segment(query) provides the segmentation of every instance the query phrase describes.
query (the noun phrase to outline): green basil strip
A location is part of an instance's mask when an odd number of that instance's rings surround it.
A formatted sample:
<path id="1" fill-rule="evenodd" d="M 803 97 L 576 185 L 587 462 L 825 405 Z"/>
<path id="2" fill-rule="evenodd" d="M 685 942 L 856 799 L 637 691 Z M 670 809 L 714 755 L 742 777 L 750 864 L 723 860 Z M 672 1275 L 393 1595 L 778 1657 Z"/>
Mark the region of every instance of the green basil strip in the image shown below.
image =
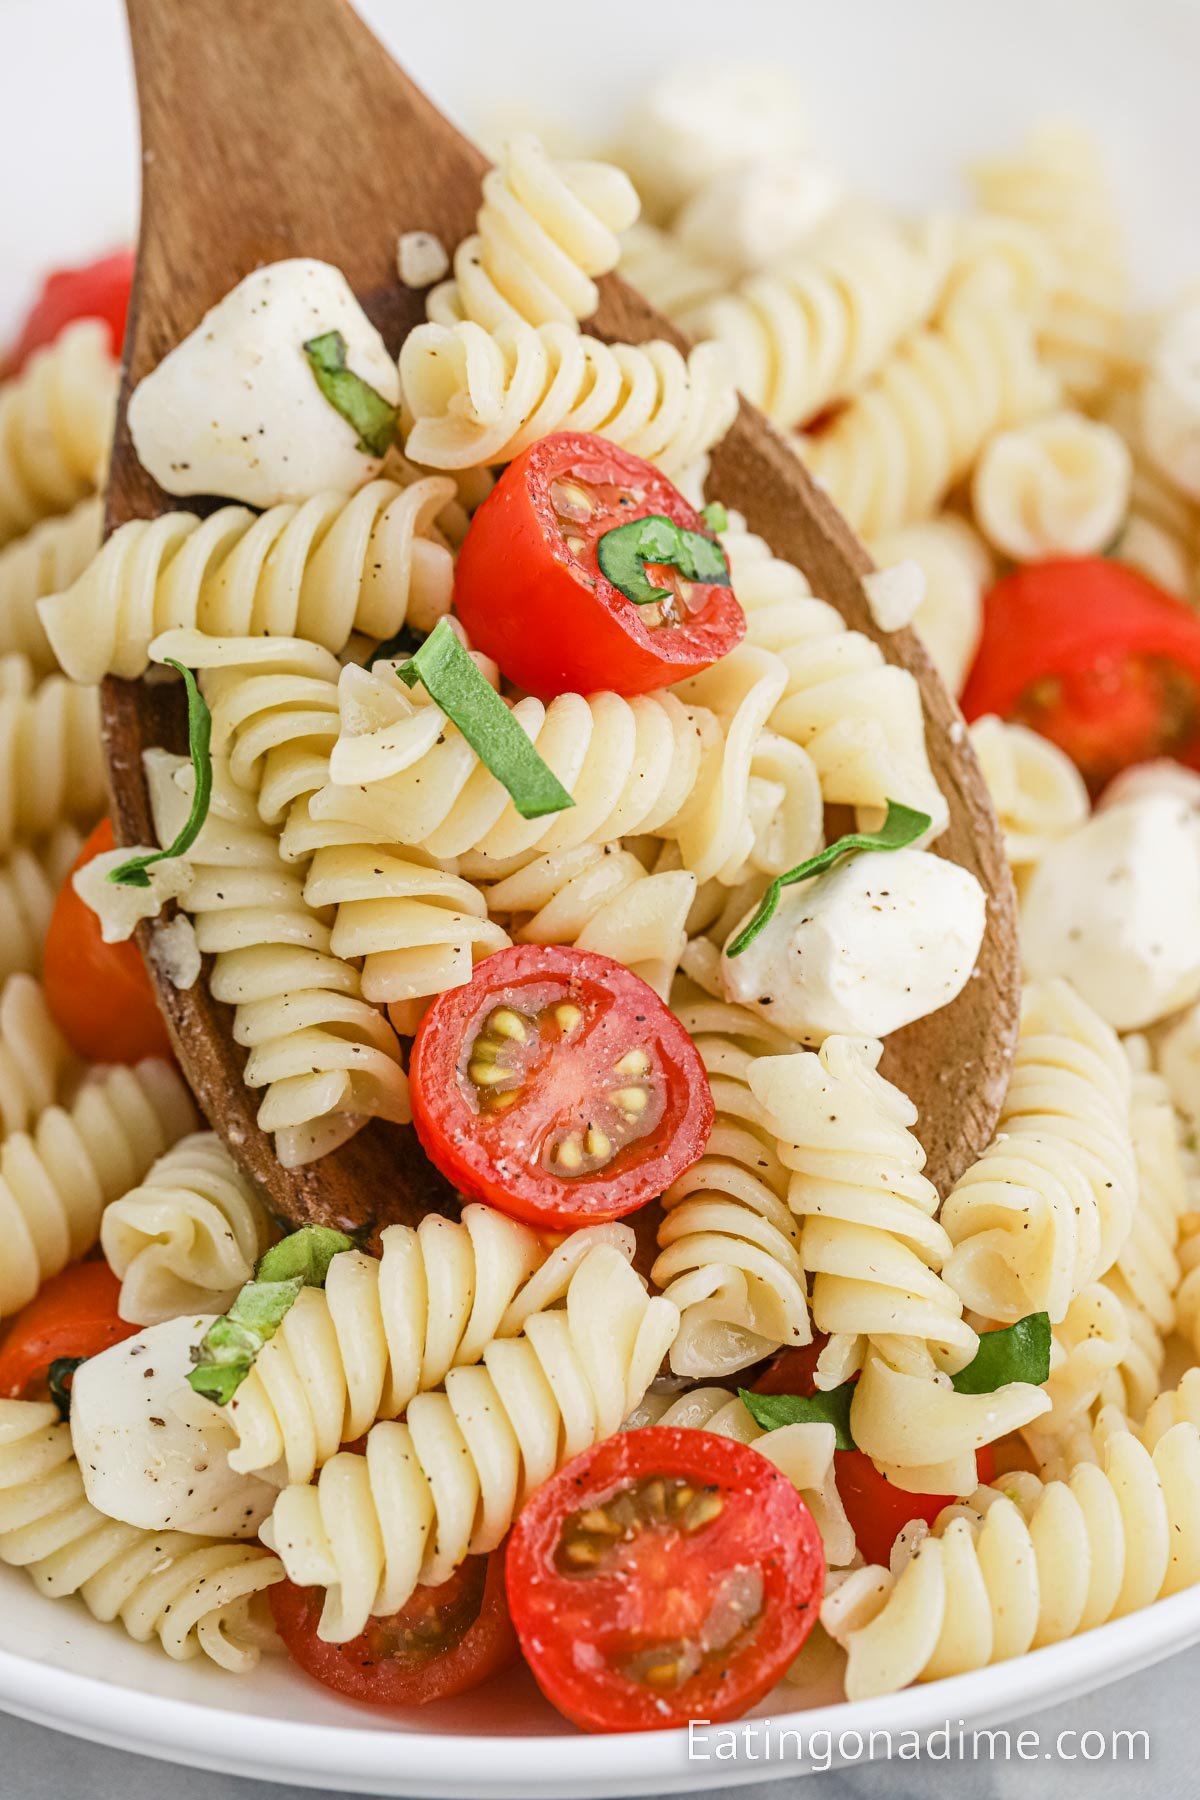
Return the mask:
<path id="1" fill-rule="evenodd" d="M 982 1333 L 978 1350 L 972 1361 L 950 1379 L 959 1393 L 970 1394 L 990 1393 L 1009 1383 L 1022 1382 L 1041 1386 L 1047 1379 L 1050 1371 L 1051 1327 L 1048 1313 L 1040 1312 L 1026 1316 L 1005 1329 Z"/>
<path id="2" fill-rule="evenodd" d="M 396 668 L 398 676 L 410 688 L 421 682 L 437 705 L 451 719 L 484 764 L 509 793 L 518 813 L 525 819 L 535 819 L 573 807 L 575 803 L 528 738 L 508 706 L 492 688 L 457 637 L 448 620 L 443 618 L 411 659 Z"/>
<path id="3" fill-rule="evenodd" d="M 709 530 L 718 534 L 727 530 L 729 522 L 727 510 L 721 502 L 715 501 L 707 504 L 701 510 L 700 516 Z"/>
<path id="4" fill-rule="evenodd" d="M 670 590 L 653 587 L 646 574 L 647 563 L 675 567 L 686 580 L 721 586 L 730 586 L 730 571 L 722 547 L 703 534 L 683 528 L 664 515 L 652 514 L 611 529 L 597 540 L 597 557 L 601 572 L 625 597 L 637 605 L 647 605 L 671 598 Z"/>
<path id="5" fill-rule="evenodd" d="M 194 1366 L 187 1378 L 192 1389 L 220 1405 L 227 1405 L 249 1374 L 260 1351 L 274 1335 L 304 1286 L 323 1287 L 332 1257 L 355 1246 L 350 1237 L 326 1227 L 304 1227 L 271 1248 L 257 1264 L 255 1278 L 246 1283 L 227 1313 L 213 1322 L 200 1344 L 191 1349 Z"/>
<path id="6" fill-rule="evenodd" d="M 835 1430 L 835 1448 L 839 1450 L 853 1450 L 857 1447 L 850 1428 L 850 1410 L 856 1383 L 848 1381 L 833 1389 L 817 1392 L 810 1396 L 758 1394 L 745 1389 L 739 1389 L 739 1397 L 757 1424 L 768 1431 L 796 1423 L 831 1423 Z"/>
<path id="7" fill-rule="evenodd" d="M 317 384 L 326 399 L 357 433 L 359 449 L 377 458 L 384 457 L 396 438 L 399 411 L 346 364 L 347 344 L 342 332 L 333 330 L 306 341 L 303 346 Z"/>
<path id="8" fill-rule="evenodd" d="M 213 774 L 210 746 L 212 720 L 208 706 L 200 692 L 193 672 L 174 659 L 165 657 L 164 662 L 183 676 L 187 692 L 189 751 L 195 778 L 193 798 L 188 818 L 172 845 L 166 848 L 132 857 L 111 871 L 106 879 L 112 883 L 142 888 L 151 886 L 147 869 L 160 861 L 183 855 L 195 842 L 207 818 L 211 799 Z"/>
<path id="9" fill-rule="evenodd" d="M 848 834 L 795 868 L 775 878 L 766 891 L 754 915 L 726 947 L 725 953 L 730 959 L 743 953 L 775 915 L 784 888 L 823 873 L 844 856 L 861 851 L 892 851 L 908 846 L 928 830 L 932 822 L 930 816 L 889 799 L 884 824 L 877 832 Z"/>
<path id="10" fill-rule="evenodd" d="M 55 1358 L 49 1365 L 47 1376 L 50 1397 L 64 1422 L 70 1417 L 71 1395 L 70 1381 L 78 1367 L 87 1359 L 83 1357 L 67 1357 Z"/>

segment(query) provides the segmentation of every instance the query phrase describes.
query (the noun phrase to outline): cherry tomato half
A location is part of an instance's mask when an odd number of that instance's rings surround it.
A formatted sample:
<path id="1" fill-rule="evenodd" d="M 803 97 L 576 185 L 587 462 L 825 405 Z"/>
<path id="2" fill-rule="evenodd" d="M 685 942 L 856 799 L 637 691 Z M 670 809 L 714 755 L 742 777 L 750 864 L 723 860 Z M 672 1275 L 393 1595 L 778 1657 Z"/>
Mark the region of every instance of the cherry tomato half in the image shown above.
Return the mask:
<path id="1" fill-rule="evenodd" d="M 81 318 L 98 318 L 108 326 L 112 355 L 119 356 L 122 351 L 134 262 L 133 250 L 125 249 L 77 267 L 54 271 L 46 277 L 6 361 L 7 370 L 16 373 L 35 350 L 51 343 L 68 324 Z"/>
<path id="2" fill-rule="evenodd" d="M 707 668 L 741 641 L 747 625 L 730 585 L 687 580 L 677 567 L 650 562 L 645 570 L 654 587 L 669 594 L 666 600 L 638 605 L 600 571 L 597 543 L 606 533 L 655 514 L 712 542 L 712 534 L 678 490 L 654 466 L 598 437 L 563 433 L 540 439 L 511 463 L 472 520 L 456 566 L 455 606 L 474 648 L 492 657 L 515 684 L 545 699 L 569 691 L 587 694 L 606 689 L 628 697 L 666 686 Z"/>
<path id="3" fill-rule="evenodd" d="M 413 1707 L 458 1695 L 479 1685 L 515 1661 L 520 1652 L 505 1598 L 503 1549 L 487 1557 L 468 1557 L 444 1585 L 418 1588 L 398 1614 L 371 1619 L 361 1636 L 341 1644 L 325 1643 L 316 1635 L 325 1592 L 319 1588 L 299 1588 L 287 1580 L 269 1589 L 274 1621 L 290 1657 L 310 1676 L 347 1698 L 376 1706 Z"/>
<path id="4" fill-rule="evenodd" d="M 76 894 L 70 876 L 97 855 L 115 848 L 111 823 L 106 819 L 90 834 L 57 897 L 45 945 L 43 982 L 49 1007 L 65 1036 L 80 1055 L 90 1060 L 131 1064 L 150 1056 L 171 1058 L 171 1044 L 140 952 L 135 942 L 104 943 L 95 913 Z"/>
<path id="5" fill-rule="evenodd" d="M 0 1345 L 0 1399 L 45 1399 L 47 1392 L 47 1374 L 52 1363 L 62 1358 L 89 1358 L 136 1333 L 139 1327 L 120 1318 L 117 1310 L 121 1283 L 103 1261 L 73 1264 L 45 1283 L 34 1300 L 10 1321 Z"/>
<path id="6" fill-rule="evenodd" d="M 698 1716 L 716 1722 L 738 1717 L 766 1694 L 796 1656 L 817 1617 L 826 1572 L 821 1540 L 809 1510 L 790 1482 L 753 1448 L 704 1431 L 654 1427 L 618 1433 L 573 1460 L 531 1497 L 512 1529 L 507 1559 L 509 1605 L 525 1657 L 547 1699 L 578 1726 L 598 1732 L 671 1728 Z"/>
<path id="7" fill-rule="evenodd" d="M 968 721 L 990 712 L 1025 725 L 1059 745 L 1077 765 L 1094 796 L 1123 768 L 1156 757 L 1169 757 L 1200 769 L 1200 616 L 1131 568 L 1104 558 L 1056 560 L 1024 567 L 1000 581 L 986 597 L 981 643 L 961 701 Z"/>
<path id="8" fill-rule="evenodd" d="M 409 1074 L 414 1122 L 427 1156 L 461 1192 L 542 1229 L 563 1229 L 624 1216 L 660 1194 L 702 1154 L 714 1117 L 711 1090 L 698 1052 L 684 1028 L 644 980 L 611 958 L 562 946 L 523 945 L 509 948 L 479 962 L 470 984 L 442 993 L 428 1010 L 414 1040 Z"/>
<path id="9" fill-rule="evenodd" d="M 895 1486 L 864 1451 L 855 1450 L 835 1451 L 835 1477 L 838 1491 L 858 1547 L 868 1562 L 887 1565 L 893 1544 L 903 1527 L 919 1518 L 932 1526 L 943 1509 L 958 1497 L 953 1495 L 912 1493 Z M 827 1339 L 821 1334 L 810 1345 L 780 1351 L 752 1383 L 754 1393 L 810 1395 L 816 1391 L 814 1379 L 816 1361 Z M 978 1479 L 982 1485 L 994 1479 L 995 1455 L 990 1444 L 976 1452 Z"/>

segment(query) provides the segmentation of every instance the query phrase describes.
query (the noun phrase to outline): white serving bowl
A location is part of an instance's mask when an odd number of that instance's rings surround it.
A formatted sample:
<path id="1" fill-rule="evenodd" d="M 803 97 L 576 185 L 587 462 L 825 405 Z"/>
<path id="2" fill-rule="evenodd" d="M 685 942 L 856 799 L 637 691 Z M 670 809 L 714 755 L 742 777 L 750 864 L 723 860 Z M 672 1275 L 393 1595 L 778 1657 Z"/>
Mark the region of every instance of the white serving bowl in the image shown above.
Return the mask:
<path id="1" fill-rule="evenodd" d="M 639 84 L 671 59 L 770 60 L 794 65 L 808 95 L 813 137 L 852 182 L 901 205 L 956 201 L 956 170 L 969 155 L 1010 144 L 1027 124 L 1055 114 L 1079 118 L 1106 142 L 1125 207 L 1137 273 L 1148 299 L 1200 273 L 1200 222 L 1192 189 L 1200 152 L 1195 82 L 1200 65 L 1200 8 L 1177 0 L 1010 0 L 984 8 L 950 0 L 861 0 L 835 7 L 822 0 L 656 0 L 610 0 L 601 11 L 565 13 L 559 0 L 412 5 L 411 0 L 364 0 L 364 14 L 446 109 L 469 127 L 524 120 L 575 135 L 615 120 L 636 100 Z M 761 1742 L 735 1760 L 690 1760 L 684 1733 L 583 1738 L 556 1716 L 525 1673 L 404 1720 L 346 1706 L 275 1657 L 243 1681 L 196 1661 L 182 1666 L 92 1621 L 80 1606 L 44 1602 L 19 1572 L 0 1569 L 0 1707 L 99 1742 L 213 1769 L 344 1790 L 395 1795 L 574 1796 L 698 1789 L 796 1772 L 796 1760 L 765 1761 Z M 0 289 L 0 330 L 9 325 L 47 264 L 78 259 L 128 236 L 135 216 L 137 145 L 119 0 L 4 0 L 5 52 L 0 61 L 0 150 L 9 173 Z M 836 1668 L 805 1689 L 781 1687 L 759 1717 L 810 1732 L 858 1733 L 984 1726 L 1088 1690 L 1200 1641 L 1200 1589 L 1070 1641 L 971 1675 L 856 1706 L 840 1702 Z"/>

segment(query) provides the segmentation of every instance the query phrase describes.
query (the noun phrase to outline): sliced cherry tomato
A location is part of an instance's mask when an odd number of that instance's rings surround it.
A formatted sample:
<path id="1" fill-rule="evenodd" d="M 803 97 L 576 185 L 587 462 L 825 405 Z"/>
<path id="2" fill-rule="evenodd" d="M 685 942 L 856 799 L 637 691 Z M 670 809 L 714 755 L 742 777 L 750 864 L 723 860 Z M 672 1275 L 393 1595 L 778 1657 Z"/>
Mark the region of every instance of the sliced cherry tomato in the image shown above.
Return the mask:
<path id="1" fill-rule="evenodd" d="M 1200 616 L 1131 568 L 1103 558 L 1050 561 L 1020 569 L 995 585 L 985 600 L 982 640 L 961 701 L 968 721 L 990 712 L 1027 726 L 1057 744 L 1074 760 L 1094 796 L 1124 767 L 1146 760 L 1168 756 L 1200 769 Z"/>
<path id="2" fill-rule="evenodd" d="M 540 439 L 510 464 L 473 519 L 457 560 L 455 606 L 474 648 L 491 656 L 514 683 L 540 697 L 609 690 L 629 697 L 666 686 L 707 668 L 743 639 L 746 619 L 729 584 L 687 579 L 678 567 L 650 561 L 645 576 L 668 598 L 637 605 L 601 571 L 597 546 L 605 534 L 654 515 L 714 543 L 698 513 L 654 466 L 594 435 L 563 433 Z"/>
<path id="3" fill-rule="evenodd" d="M 73 1264 L 45 1283 L 34 1300 L 10 1321 L 0 1345 L 0 1399 L 44 1399 L 49 1391 L 48 1376 L 52 1364 L 62 1359 L 87 1359 L 138 1332 L 139 1327 L 120 1318 L 117 1310 L 121 1283 L 103 1261 Z"/>
<path id="4" fill-rule="evenodd" d="M 439 995 L 422 1020 L 411 1051 L 410 1080 L 415 1129 L 429 1158 L 460 1191 L 543 1229 L 562 1229 L 622 1217 L 660 1194 L 702 1154 L 714 1118 L 711 1090 L 697 1049 L 685 1030 L 645 981 L 609 957 L 560 946 L 525 945 L 502 951 L 478 963 L 471 983 Z"/>
<path id="5" fill-rule="evenodd" d="M 953 1495 L 912 1493 L 893 1485 L 865 1452 L 839 1449 L 835 1454 L 835 1476 L 838 1490 L 858 1547 L 868 1562 L 886 1564 L 897 1535 L 908 1524 L 919 1518 L 932 1525 L 943 1509 L 958 1497 Z M 816 1362 L 827 1339 L 819 1334 L 810 1345 L 779 1351 L 752 1384 L 754 1393 L 810 1395 L 816 1392 L 814 1377 Z M 994 1479 L 995 1455 L 990 1444 L 976 1452 L 978 1480 L 982 1485 Z"/>
<path id="6" fill-rule="evenodd" d="M 617 1434 L 577 1457 L 534 1493 L 513 1527 L 506 1561 L 509 1603 L 523 1652 L 544 1694 L 564 1715 L 586 1730 L 618 1731 L 668 1728 L 699 1716 L 716 1722 L 741 1716 L 775 1685 L 801 1647 L 818 1614 L 826 1565 L 819 1533 L 807 1507 L 790 1482 L 753 1448 L 704 1431 L 651 1427 Z"/>
<path id="7" fill-rule="evenodd" d="M 65 1036 L 81 1056 L 93 1061 L 133 1063 L 150 1056 L 171 1058 L 171 1044 L 140 952 L 134 942 L 104 943 L 96 916 L 75 893 L 70 876 L 97 855 L 115 848 L 112 826 L 106 819 L 90 834 L 58 895 L 45 944 L 43 982 L 49 1007 Z"/>
<path id="8" fill-rule="evenodd" d="M 51 343 L 68 324 L 80 318 L 98 318 L 108 326 L 112 355 L 119 356 L 122 350 L 134 262 L 133 252 L 127 248 L 78 267 L 53 271 L 45 279 L 5 363 L 10 372 L 17 372 L 34 351 Z"/>
<path id="9" fill-rule="evenodd" d="M 476 1687 L 514 1662 L 520 1653 L 505 1597 L 503 1549 L 487 1557 L 470 1557 L 439 1587 L 418 1587 L 403 1609 L 393 1615 L 371 1619 L 360 1637 L 340 1644 L 325 1643 L 316 1635 L 325 1593 L 321 1588 L 300 1588 L 285 1580 L 269 1590 L 275 1624 L 291 1657 L 313 1678 L 347 1698 L 376 1706 L 415 1707 L 457 1695 Z"/>

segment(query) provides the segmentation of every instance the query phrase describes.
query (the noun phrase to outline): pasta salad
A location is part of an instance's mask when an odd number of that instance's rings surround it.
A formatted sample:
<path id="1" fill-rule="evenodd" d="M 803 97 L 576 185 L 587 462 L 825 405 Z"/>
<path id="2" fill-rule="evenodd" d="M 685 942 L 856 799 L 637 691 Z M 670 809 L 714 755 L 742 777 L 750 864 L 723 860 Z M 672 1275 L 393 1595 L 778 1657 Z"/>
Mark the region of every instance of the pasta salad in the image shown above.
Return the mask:
<path id="1" fill-rule="evenodd" d="M 0 421 L 0 1560 L 136 1638 L 245 1676 L 272 1650 L 349 1701 L 399 1710 L 469 1691 L 523 1658 L 549 1701 L 583 1730 L 641 1730 L 740 1717 L 781 1683 L 794 1702 L 833 1641 L 851 1700 L 980 1667 L 1091 1628 L 1200 1580 L 1200 939 L 1200 314 L 1193 296 L 1159 316 L 1135 311 L 1102 158 L 1082 133 L 1054 124 L 969 172 L 970 204 L 953 214 L 901 219 L 847 189 L 804 140 L 799 99 L 780 75 L 666 75 L 639 105 L 637 129 L 583 161 L 516 132 L 483 182 L 475 233 L 448 247 L 420 220 L 397 243 L 397 280 L 424 291 L 425 319 L 392 356 L 339 269 L 296 252 L 246 275 L 136 387 L 127 412 L 136 454 L 172 504 L 102 538 L 101 499 L 133 265 L 125 252 L 48 278 L 6 360 Z M 945 1193 L 928 1178 L 917 1107 L 879 1068 L 891 1035 L 953 1002 L 973 976 L 988 920 L 977 878 L 936 851 L 950 815 L 930 762 L 919 688 L 722 501 L 708 466 L 742 397 L 761 407 L 874 554 L 866 588 L 880 633 L 915 624 L 961 708 L 994 801 L 1021 904 L 1021 1036 L 994 1141 Z M 280 1166 L 303 1172 L 376 1120 L 416 1137 L 447 1203 L 369 1234 L 283 1220 L 192 1102 L 133 935 L 144 922 L 159 977 L 220 1002 Z M 109 675 L 174 687 L 189 747 L 144 755 L 155 843 L 117 845 L 106 809 L 97 684 Z M 604 276 L 619 268 L 690 341 L 612 344 L 588 333 Z"/>

